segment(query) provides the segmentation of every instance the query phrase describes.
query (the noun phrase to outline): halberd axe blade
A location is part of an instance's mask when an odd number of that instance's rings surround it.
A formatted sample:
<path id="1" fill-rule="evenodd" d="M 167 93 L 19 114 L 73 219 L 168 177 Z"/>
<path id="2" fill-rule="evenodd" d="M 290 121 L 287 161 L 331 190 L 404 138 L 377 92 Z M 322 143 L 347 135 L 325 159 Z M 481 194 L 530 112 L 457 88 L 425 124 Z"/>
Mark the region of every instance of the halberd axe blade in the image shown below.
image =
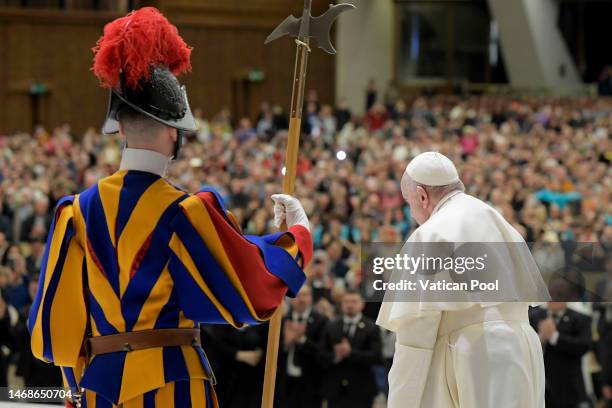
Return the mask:
<path id="1" fill-rule="evenodd" d="M 336 51 L 331 42 L 331 29 L 336 18 L 342 13 L 349 10 L 355 9 L 354 5 L 348 3 L 344 3 L 336 5 L 330 5 L 329 9 L 320 16 L 314 18 L 311 14 L 311 0 L 305 2 L 304 12 L 301 18 L 297 18 L 292 15 L 288 16 L 266 39 L 265 44 L 287 35 L 296 38 L 301 41 L 303 41 L 308 38 L 313 38 L 317 41 L 318 47 L 330 54 L 335 54 Z"/>

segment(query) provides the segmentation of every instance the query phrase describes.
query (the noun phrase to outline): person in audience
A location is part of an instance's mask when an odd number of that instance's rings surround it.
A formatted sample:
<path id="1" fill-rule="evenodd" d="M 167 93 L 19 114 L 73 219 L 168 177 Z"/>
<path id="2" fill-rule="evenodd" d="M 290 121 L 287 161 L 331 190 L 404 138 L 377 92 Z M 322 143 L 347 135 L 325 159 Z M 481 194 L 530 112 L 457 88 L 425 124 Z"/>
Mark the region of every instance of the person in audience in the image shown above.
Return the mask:
<path id="1" fill-rule="evenodd" d="M 2 350 L 3 347 L 13 348 L 14 346 L 11 330 L 11 326 L 9 312 L 9 306 L 0 293 L 0 387 L 7 387 L 8 385 L 7 379 L 8 359 L 4 354 Z"/>
<path id="2" fill-rule="evenodd" d="M 352 290 L 347 290 L 342 297 L 340 317 L 328 325 L 322 338 L 323 352 L 323 360 L 326 367 L 322 384 L 322 391 L 328 403 L 328 408 L 371 408 L 377 392 L 377 384 L 372 370 L 372 366 L 381 362 L 381 340 L 379 328 L 375 324 L 373 320 L 363 316 L 364 301 L 359 292 Z"/>
<path id="3" fill-rule="evenodd" d="M 599 282 L 597 286 L 597 302 L 594 307 L 599 311 L 598 327 L 597 328 L 599 338 L 597 348 L 599 361 L 602 368 L 601 376 L 602 388 L 602 396 L 606 401 L 608 408 L 612 408 L 612 254 L 609 254 L 606 263 L 606 277 Z"/>
<path id="4" fill-rule="evenodd" d="M 606 338 L 608 350 L 606 354 L 606 360 L 603 361 L 603 372 L 604 374 L 602 378 L 603 387 L 602 388 L 602 395 L 606 404 L 607 408 L 612 408 L 612 352 L 610 343 L 611 339 L 609 334 Z"/>
<path id="5" fill-rule="evenodd" d="M 216 386 L 216 392 L 220 407 L 235 408 L 260 408 L 262 395 L 266 344 L 268 324 L 255 326 L 248 326 L 238 330 L 230 326 L 222 325 L 203 325 L 203 344 L 209 355 L 215 377 L 222 379 Z"/>
<path id="6" fill-rule="evenodd" d="M 561 275 L 556 275 L 549 282 L 549 289 L 552 301 L 547 303 L 546 307 L 533 308 L 530 312 L 530 320 L 532 325 L 537 332 L 543 347 L 546 378 L 546 406 L 550 408 L 577 408 L 588 407 L 590 403 L 586 391 L 582 368 L 582 358 L 592 347 L 591 317 L 568 308 L 568 301 L 577 301 L 579 297 L 578 288 L 573 280 Z"/>
<path id="7" fill-rule="evenodd" d="M 282 343 L 280 350 L 277 391 L 281 402 L 280 407 L 309 408 L 321 408 L 322 400 L 321 391 L 321 342 L 324 331 L 328 323 L 328 319 L 313 308 L 312 290 L 309 285 L 304 285 L 295 298 L 290 300 L 290 307 L 283 320 Z"/>
<path id="8" fill-rule="evenodd" d="M 36 240 L 44 240 L 47 236 L 50 223 L 50 215 L 49 200 L 47 196 L 41 195 L 39 194 L 34 200 L 33 213 L 24 220 L 22 221 L 21 226 L 20 238 L 28 242 Z"/>

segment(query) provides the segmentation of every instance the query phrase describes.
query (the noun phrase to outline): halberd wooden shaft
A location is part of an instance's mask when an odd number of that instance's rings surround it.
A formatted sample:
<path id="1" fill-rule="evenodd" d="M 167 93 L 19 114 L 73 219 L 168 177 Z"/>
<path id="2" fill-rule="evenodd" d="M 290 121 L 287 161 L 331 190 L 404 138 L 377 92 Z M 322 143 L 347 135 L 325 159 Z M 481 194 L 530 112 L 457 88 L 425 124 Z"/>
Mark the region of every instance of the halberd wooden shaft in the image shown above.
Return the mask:
<path id="1" fill-rule="evenodd" d="M 294 75 L 290 119 L 285 164 L 285 171 L 282 188 L 283 194 L 294 194 L 301 128 L 301 123 L 309 46 L 307 40 L 303 42 L 296 39 L 297 46 Z M 282 317 L 282 304 L 274 313 L 269 324 L 262 404 L 261 408 L 273 408 L 278 355 Z M 286 230 L 286 224 L 280 228 Z"/>

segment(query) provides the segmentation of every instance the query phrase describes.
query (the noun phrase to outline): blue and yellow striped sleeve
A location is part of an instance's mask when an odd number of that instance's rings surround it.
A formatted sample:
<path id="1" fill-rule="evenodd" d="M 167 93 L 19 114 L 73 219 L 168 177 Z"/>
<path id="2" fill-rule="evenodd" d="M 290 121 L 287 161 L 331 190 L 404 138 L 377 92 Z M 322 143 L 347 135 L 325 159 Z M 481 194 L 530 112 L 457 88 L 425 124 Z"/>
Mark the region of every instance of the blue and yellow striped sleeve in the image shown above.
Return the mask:
<path id="1" fill-rule="evenodd" d="M 75 238 L 74 211 L 75 199 L 73 195 L 62 199 L 57 205 L 48 238 L 42 264 L 37 293 L 30 310 L 28 326 L 31 334 L 32 352 L 37 358 L 60 366 L 73 367 L 77 365 L 87 326 L 87 310 L 84 296 L 83 279 L 84 251 Z"/>
<path id="2" fill-rule="evenodd" d="M 244 324 L 255 324 L 268 319 L 280 304 L 286 294 L 293 296 L 300 288 L 306 279 L 302 269 L 307 263 L 312 253 L 312 240 L 308 230 L 300 226 L 294 227 L 287 232 L 262 236 L 243 235 L 216 192 L 208 190 L 181 201 L 179 213 L 173 222 L 173 233 L 170 243 L 171 254 L 169 269 L 178 292 L 181 305 L 187 317 L 198 322 L 217 323 L 228 323 L 238 327 Z"/>

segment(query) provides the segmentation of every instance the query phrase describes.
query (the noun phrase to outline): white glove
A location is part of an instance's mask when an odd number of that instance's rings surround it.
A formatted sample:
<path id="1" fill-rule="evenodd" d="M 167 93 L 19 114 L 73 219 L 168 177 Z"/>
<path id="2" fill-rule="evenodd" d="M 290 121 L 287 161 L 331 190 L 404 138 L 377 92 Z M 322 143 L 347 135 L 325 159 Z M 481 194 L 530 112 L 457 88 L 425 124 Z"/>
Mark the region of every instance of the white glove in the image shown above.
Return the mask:
<path id="1" fill-rule="evenodd" d="M 275 194 L 270 197 L 274 202 L 274 224 L 278 229 L 285 220 L 288 227 L 295 225 L 301 225 L 310 231 L 310 225 L 306 214 L 299 200 L 289 195 L 283 194 Z"/>

